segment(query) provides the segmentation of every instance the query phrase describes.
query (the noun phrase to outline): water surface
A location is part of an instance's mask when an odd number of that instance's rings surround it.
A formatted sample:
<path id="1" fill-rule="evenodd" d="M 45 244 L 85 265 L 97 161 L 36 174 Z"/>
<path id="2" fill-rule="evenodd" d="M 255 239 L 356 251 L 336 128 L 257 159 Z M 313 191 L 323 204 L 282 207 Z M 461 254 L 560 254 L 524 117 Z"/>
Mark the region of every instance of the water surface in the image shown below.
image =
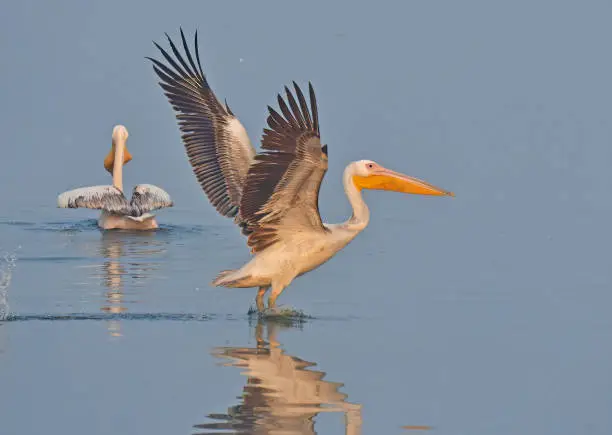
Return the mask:
<path id="1" fill-rule="evenodd" d="M 302 434 L 469 434 L 606 435 L 612 432 L 611 270 L 612 105 L 609 2 L 532 1 L 497 2 L 463 1 L 365 3 L 312 1 L 307 4 L 200 2 L 43 2 L 29 0 L 8 2 L 0 19 L 2 144 L 0 188 L 0 434 L 133 434 L 274 433 L 274 428 Z M 163 32 L 176 36 L 180 25 L 190 35 L 198 28 L 203 65 L 220 98 L 226 98 L 256 143 L 264 125 L 266 107 L 290 80 L 313 82 L 319 103 L 323 140 L 329 146 L 330 166 L 320 193 L 324 221 L 339 222 L 351 215 L 341 187 L 342 169 L 351 160 L 367 158 L 456 192 L 456 198 L 410 197 L 392 193 L 366 192 L 372 216 L 368 229 L 330 262 L 295 281 L 278 300 L 308 315 L 299 322 L 274 322 L 248 317 L 256 290 L 210 288 L 209 283 L 223 269 L 239 267 L 250 258 L 244 240 L 230 220 L 219 217 L 201 193 L 184 154 L 173 113 L 144 57 L 156 54 L 150 40 L 163 41 Z M 162 229 L 150 233 L 102 232 L 95 226 L 96 212 L 55 208 L 55 195 L 70 188 L 111 182 L 101 163 L 109 149 L 112 126 L 126 124 L 132 161 L 124 169 L 127 189 L 138 183 L 158 184 L 172 195 L 177 207 L 158 213 Z"/>

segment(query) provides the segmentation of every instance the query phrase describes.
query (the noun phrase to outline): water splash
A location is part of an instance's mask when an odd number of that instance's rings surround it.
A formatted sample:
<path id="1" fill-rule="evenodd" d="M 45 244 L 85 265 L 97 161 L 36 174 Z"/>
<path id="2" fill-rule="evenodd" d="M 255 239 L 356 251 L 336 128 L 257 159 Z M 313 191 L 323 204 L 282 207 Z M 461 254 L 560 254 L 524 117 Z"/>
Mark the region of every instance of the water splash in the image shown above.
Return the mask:
<path id="1" fill-rule="evenodd" d="M 9 253 L 5 252 L 0 259 L 0 321 L 6 320 L 10 313 L 10 309 L 8 301 L 8 289 L 10 285 L 13 271 L 16 265 L 17 258 L 15 253 Z"/>

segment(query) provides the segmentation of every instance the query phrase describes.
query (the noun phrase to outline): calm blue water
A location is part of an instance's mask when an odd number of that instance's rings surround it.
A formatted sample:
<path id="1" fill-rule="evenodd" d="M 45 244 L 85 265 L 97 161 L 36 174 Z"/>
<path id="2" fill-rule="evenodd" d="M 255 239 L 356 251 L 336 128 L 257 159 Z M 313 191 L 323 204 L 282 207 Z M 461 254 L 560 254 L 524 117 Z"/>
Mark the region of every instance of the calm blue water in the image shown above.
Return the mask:
<path id="1" fill-rule="evenodd" d="M 372 434 L 432 433 L 438 435 L 566 435 L 612 433 L 612 316 L 611 222 L 612 218 L 612 61 L 609 55 L 611 3 L 523 0 L 507 3 L 476 1 L 358 3 L 313 1 L 306 4 L 200 2 L 46 2 L 27 0 L 7 2 L 0 20 L 1 80 L 0 116 L 0 317 L 0 434 L 144 434 L 265 433 Z M 208 284 L 220 270 L 242 266 L 250 258 L 243 238 L 230 221 L 218 216 L 199 189 L 184 154 L 174 116 L 144 56 L 156 55 L 151 40 L 163 43 L 163 32 L 176 36 L 181 25 L 189 35 L 198 28 L 203 66 L 220 98 L 226 97 L 256 143 L 260 138 L 267 107 L 286 83 L 312 81 L 318 94 L 323 140 L 329 145 L 330 167 L 320 194 L 323 220 L 336 223 L 351 215 L 341 187 L 342 169 L 352 160 L 367 158 L 456 192 L 456 198 L 426 198 L 379 192 L 365 193 L 373 218 L 367 230 L 329 263 L 295 281 L 279 298 L 279 303 L 303 311 L 308 317 L 295 322 L 258 321 L 247 314 L 256 290 L 211 288 Z M 112 126 L 125 123 L 130 133 L 128 147 L 134 158 L 125 168 L 125 187 L 153 182 L 171 193 L 177 207 L 158 213 L 161 230 L 146 234 L 98 231 L 93 210 L 57 210 L 56 194 L 71 188 L 111 182 L 101 163 L 109 149 Z"/>

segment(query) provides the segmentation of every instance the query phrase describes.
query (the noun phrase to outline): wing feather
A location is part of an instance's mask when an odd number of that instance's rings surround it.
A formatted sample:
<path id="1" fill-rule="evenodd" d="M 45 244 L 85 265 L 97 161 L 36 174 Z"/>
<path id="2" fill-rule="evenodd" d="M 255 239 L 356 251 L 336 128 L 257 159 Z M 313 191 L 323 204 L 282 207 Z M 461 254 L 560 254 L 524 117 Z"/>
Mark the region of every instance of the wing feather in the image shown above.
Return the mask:
<path id="1" fill-rule="evenodd" d="M 132 216 L 137 217 L 154 210 L 173 206 L 173 202 L 169 194 L 159 187 L 149 184 L 141 184 L 134 187 L 130 203 L 131 213 Z"/>
<path id="2" fill-rule="evenodd" d="M 303 116 L 301 112 L 300 108 L 298 108 L 297 104 L 292 94 L 289 89 L 285 86 L 286 95 L 290 106 L 292 111 L 295 115 L 295 119 L 297 122 L 299 128 L 303 130 L 307 130 L 310 126 L 307 126 Z"/>
<path id="3" fill-rule="evenodd" d="M 174 58 L 159 45 L 154 43 L 168 64 L 150 58 L 154 70 L 160 80 L 160 85 L 174 110 L 182 135 L 182 140 L 195 176 L 210 201 L 220 214 L 229 217 L 235 217 L 238 213 L 248 170 L 254 159 L 255 151 L 243 126 L 230 110 L 229 106 L 221 104 L 212 90 L 202 70 L 199 54 L 197 32 L 194 37 L 195 47 L 195 63 L 182 30 L 179 30 L 186 60 L 168 35 L 166 35 Z"/>
<path id="4" fill-rule="evenodd" d="M 300 87 L 294 82 L 295 95 L 285 86 L 286 99 L 278 95 L 278 111 L 268 106 L 269 115 L 262 139 L 262 151 L 257 157 L 245 130 L 228 105 L 220 102 L 210 87 L 201 67 L 197 34 L 194 38 L 195 56 L 190 51 L 182 29 L 180 31 L 184 56 L 166 34 L 172 55 L 154 42 L 166 62 L 150 59 L 162 89 L 175 112 L 188 158 L 197 179 L 212 204 L 222 215 L 235 218 L 249 237 L 249 244 L 256 253 L 279 241 L 282 226 L 315 231 L 327 231 L 322 224 L 318 208 L 318 194 L 322 180 L 327 170 L 327 146 L 321 146 L 315 90 L 309 82 L 310 108 Z"/>
<path id="5" fill-rule="evenodd" d="M 279 94 L 278 99 L 282 115 L 269 106 L 268 128 L 264 129 L 262 141 L 262 152 L 256 156 L 254 164 L 250 167 L 239 210 L 240 218 L 245 224 L 249 232 L 248 244 L 256 254 L 282 240 L 283 229 L 316 231 L 327 232 L 322 223 L 318 207 L 318 196 L 320 185 L 327 170 L 327 156 L 320 142 L 316 102 L 312 85 L 309 85 L 311 106 L 309 110 L 304 97 L 298 86 L 294 84 L 299 105 L 289 89 L 285 88 L 289 105 Z"/>
<path id="6" fill-rule="evenodd" d="M 130 205 L 121 191 L 114 186 L 106 185 L 83 187 L 64 192 L 58 196 L 58 207 L 63 208 L 80 208 L 99 209 L 115 214 L 128 215 L 130 212 Z"/>
<path id="7" fill-rule="evenodd" d="M 157 209 L 173 206 L 173 202 L 167 192 L 156 186 L 148 184 L 142 184 L 134 187 L 131 201 L 128 202 L 121 190 L 113 186 L 107 185 L 85 187 L 79 188 L 62 193 L 58 197 L 58 207 L 63 208 L 79 208 L 100 209 L 115 214 L 126 216 L 138 217 Z"/>
<path id="8" fill-rule="evenodd" d="M 312 120 L 310 116 L 310 112 L 307 105 L 306 100 L 301 90 L 295 81 L 293 83 L 300 105 L 300 109 L 302 114 L 305 118 L 306 125 L 313 125 Z"/>

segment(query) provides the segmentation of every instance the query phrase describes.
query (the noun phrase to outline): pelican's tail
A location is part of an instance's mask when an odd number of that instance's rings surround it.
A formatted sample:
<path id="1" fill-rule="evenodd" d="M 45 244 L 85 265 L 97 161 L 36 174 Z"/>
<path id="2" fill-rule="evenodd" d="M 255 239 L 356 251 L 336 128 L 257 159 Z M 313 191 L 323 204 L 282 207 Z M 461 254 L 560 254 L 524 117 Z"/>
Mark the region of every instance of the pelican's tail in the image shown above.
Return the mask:
<path id="1" fill-rule="evenodd" d="M 241 288 L 254 286 L 249 282 L 251 278 L 251 275 L 244 275 L 241 269 L 237 269 L 235 270 L 225 270 L 220 272 L 216 278 L 212 281 L 211 285 L 217 287 Z"/>
<path id="2" fill-rule="evenodd" d="M 155 215 L 150 213 L 146 213 L 140 216 L 126 216 L 128 219 L 139 222 L 143 222 L 148 221 L 156 217 L 155 216 Z"/>

